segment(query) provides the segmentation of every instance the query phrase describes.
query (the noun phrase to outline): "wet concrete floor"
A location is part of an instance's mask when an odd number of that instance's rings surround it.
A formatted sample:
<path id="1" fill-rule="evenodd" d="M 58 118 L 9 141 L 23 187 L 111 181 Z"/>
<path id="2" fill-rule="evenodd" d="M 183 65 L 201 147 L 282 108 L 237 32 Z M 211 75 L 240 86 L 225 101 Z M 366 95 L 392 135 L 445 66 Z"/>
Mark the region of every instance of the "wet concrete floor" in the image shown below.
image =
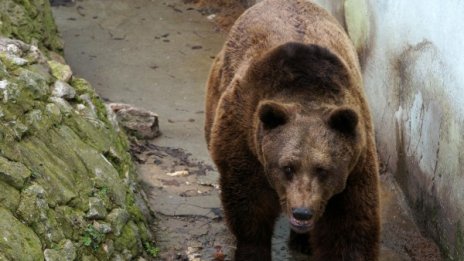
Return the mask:
<path id="1" fill-rule="evenodd" d="M 204 107 L 204 86 L 212 60 L 221 47 L 225 36 L 217 31 L 205 12 L 200 12 L 196 6 L 185 4 L 180 0 L 78 0 L 71 5 L 54 7 L 53 11 L 60 31 L 65 43 L 65 57 L 75 74 L 88 80 L 102 97 L 108 101 L 128 103 L 158 113 L 162 136 L 154 140 L 133 145 L 132 152 L 137 159 L 140 178 L 149 197 L 149 203 L 158 218 L 155 225 L 158 245 L 161 249 L 159 260 L 230 260 L 234 245 L 233 238 L 225 227 L 219 199 L 218 176 L 208 155 L 203 137 Z M 382 245 L 381 260 L 440 260 L 436 246 L 429 240 L 423 237 L 412 219 L 401 192 L 389 174 L 382 174 Z M 286 219 L 280 219 L 277 224 L 273 244 L 273 260 L 308 260 L 307 256 L 289 251 L 287 246 L 288 228 Z"/>

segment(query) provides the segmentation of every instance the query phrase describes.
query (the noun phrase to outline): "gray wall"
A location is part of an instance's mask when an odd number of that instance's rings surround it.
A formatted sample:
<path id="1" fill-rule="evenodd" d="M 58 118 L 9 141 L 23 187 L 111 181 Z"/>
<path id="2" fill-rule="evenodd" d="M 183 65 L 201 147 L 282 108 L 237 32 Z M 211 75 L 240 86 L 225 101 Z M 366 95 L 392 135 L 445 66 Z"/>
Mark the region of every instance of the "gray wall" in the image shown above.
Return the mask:
<path id="1" fill-rule="evenodd" d="M 464 120 L 464 56 L 460 53 L 464 38 L 464 2 L 457 0 L 440 1 L 426 0 L 393 1 L 381 0 L 345 0 L 345 22 L 349 33 L 359 52 L 363 67 L 365 86 L 376 124 L 378 147 L 382 159 L 388 169 L 395 174 L 407 197 L 418 222 L 440 245 L 444 253 L 451 259 L 464 260 L 464 237 L 463 233 L 464 211 L 464 138 L 463 134 Z"/>

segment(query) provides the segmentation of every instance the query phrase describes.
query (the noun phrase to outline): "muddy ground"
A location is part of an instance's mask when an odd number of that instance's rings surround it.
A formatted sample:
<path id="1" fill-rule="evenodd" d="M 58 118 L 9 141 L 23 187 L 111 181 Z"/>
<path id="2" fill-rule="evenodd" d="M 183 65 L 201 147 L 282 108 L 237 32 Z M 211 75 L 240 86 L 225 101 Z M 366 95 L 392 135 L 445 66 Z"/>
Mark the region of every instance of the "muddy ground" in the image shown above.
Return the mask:
<path id="1" fill-rule="evenodd" d="M 133 144 L 131 150 L 137 162 L 141 181 L 149 199 L 150 208 L 157 214 L 154 228 L 160 250 L 159 260 L 229 260 L 234 247 L 233 239 L 225 227 L 219 199 L 218 176 L 208 155 L 203 136 L 204 111 L 203 107 L 204 85 L 212 60 L 221 47 L 225 37 L 214 21 L 216 13 L 225 13 L 215 7 L 207 8 L 195 4 L 191 1 L 173 0 L 79 0 L 75 1 L 55 0 L 54 14 L 65 43 L 65 58 L 76 74 L 89 80 L 103 98 L 109 101 L 128 103 L 158 113 L 162 136 L 154 140 Z M 401 192 L 390 174 L 385 173 L 381 175 L 382 203 L 382 245 L 381 260 L 441 260 L 436 247 L 429 239 L 423 237 L 412 219 Z M 276 231 L 273 241 L 273 260 L 307 260 L 307 256 L 290 252 L 287 247 L 288 227 L 286 219 L 280 219 L 276 226 Z"/>

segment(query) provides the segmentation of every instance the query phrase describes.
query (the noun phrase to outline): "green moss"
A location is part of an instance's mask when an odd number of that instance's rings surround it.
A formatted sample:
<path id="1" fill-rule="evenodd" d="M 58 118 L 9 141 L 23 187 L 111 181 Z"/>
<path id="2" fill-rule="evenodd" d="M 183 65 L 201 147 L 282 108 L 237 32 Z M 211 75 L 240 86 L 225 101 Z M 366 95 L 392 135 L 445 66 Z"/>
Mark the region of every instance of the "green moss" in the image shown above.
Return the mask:
<path id="1" fill-rule="evenodd" d="M 97 231 L 93 225 L 88 225 L 82 236 L 81 241 L 84 246 L 89 247 L 94 251 L 97 251 L 100 247 L 101 243 L 103 242 L 105 238 L 105 234 L 98 231 L 98 229 Z"/>
<path id="2" fill-rule="evenodd" d="M 64 240 L 59 244 L 55 244 L 52 249 L 47 249 L 44 251 L 45 259 L 48 261 L 72 261 L 76 259 L 76 250 L 74 244 L 69 240 Z"/>
<path id="3" fill-rule="evenodd" d="M 86 94 L 94 94 L 95 92 L 91 86 L 89 82 L 84 79 L 77 77 L 72 77 L 70 84 L 74 87 L 78 95 Z"/>
<path id="4" fill-rule="evenodd" d="M 456 234 L 454 252 L 454 258 L 457 260 L 464 260 L 464 233 L 462 225 L 460 221 L 459 220 L 456 226 Z"/>
<path id="5" fill-rule="evenodd" d="M 40 185 L 34 184 L 24 190 L 21 194 L 21 200 L 18 208 L 16 212 L 18 216 L 23 221 L 30 226 L 41 239 L 43 244 L 49 247 L 54 243 L 59 243 L 64 237 L 63 233 L 56 219 L 55 211 L 48 206 L 47 193 Z"/>
<path id="6" fill-rule="evenodd" d="M 18 191 L 13 187 L 1 181 L 0 182 L 0 192 L 1 190 L 0 197 L 0 206 L 2 206 L 14 213 L 16 210 L 19 204 L 20 199 L 20 195 Z"/>
<path id="7" fill-rule="evenodd" d="M 0 79 L 4 79 L 10 76 L 9 75 L 9 74 L 6 67 L 3 63 L 1 59 L 0 60 Z M 3 100 L 3 97 L 2 98 Z"/>
<path id="8" fill-rule="evenodd" d="M 36 234 L 28 227 L 16 218 L 7 210 L 1 207 L 0 208 L 0 229 L 1 233 L 0 242 L 0 252 L 6 259 L 4 260 L 43 260 L 42 246 L 40 241 Z"/>
<path id="9" fill-rule="evenodd" d="M 79 260 L 83 260 L 87 257 L 100 260 L 109 260 L 111 256 L 127 258 L 140 256 L 143 250 L 142 241 L 150 241 L 151 237 L 149 233 L 142 213 L 135 204 L 135 196 L 130 188 L 135 180 L 134 166 L 128 151 L 128 141 L 124 133 L 116 131 L 108 119 L 105 105 L 85 79 L 73 78 L 71 82 L 81 95 L 86 95 L 85 104 L 89 108 L 94 107 L 94 115 L 85 114 L 76 110 L 76 100 L 68 101 L 50 96 L 50 85 L 54 80 L 49 71 L 48 66 L 30 52 L 23 50 L 29 58 L 17 64 L 0 52 L 0 75 L 4 76 L 2 84 L 7 90 L 0 92 L 0 189 L 4 193 L 0 197 L 0 204 L 16 214 L 20 224 L 26 224 L 41 244 L 39 251 L 45 250 L 48 260 L 55 260 L 63 255 L 64 240 L 69 239 L 66 243 L 69 256 L 74 256 L 74 246 Z M 103 203 L 105 209 L 98 218 L 104 218 L 111 224 L 111 229 L 97 231 L 86 218 L 90 197 Z M 31 13 L 37 3 L 45 0 L 13 0 L 25 4 L 24 8 L 15 11 Z M 20 259 L 5 254 L 0 242 L 0 257 L 4 256 L 9 260 L 34 260 L 29 258 Z M 31 256 L 43 260 L 42 253 Z M 0 0 L 0 14 L 4 3 Z M 27 254 L 35 253 L 26 248 Z M 105 210 L 111 212 L 105 218 Z M 100 235 L 107 232 L 105 238 Z"/>
<path id="10" fill-rule="evenodd" d="M 103 122 L 93 120 L 91 121 L 82 117 L 78 116 L 74 114 L 64 119 L 64 123 L 72 129 L 79 137 L 82 141 L 95 148 L 100 152 L 108 151 L 113 143 L 114 134 L 111 131 Z"/>
<path id="11" fill-rule="evenodd" d="M 23 164 L 19 162 L 13 162 L 6 159 L 0 156 L 0 181 L 3 181 L 18 189 L 23 189 L 24 185 L 28 179 L 31 175 L 31 171 Z"/>
<path id="12" fill-rule="evenodd" d="M 54 130 L 49 130 L 48 134 L 43 134 L 39 136 L 31 136 L 18 143 L 17 146 L 21 152 L 23 162 L 33 171 L 38 175 L 36 182 L 42 186 L 47 191 L 54 191 L 50 193 L 48 199 L 51 206 L 65 204 L 78 195 L 76 184 L 76 179 L 79 177 L 83 177 L 83 175 L 70 175 L 74 172 L 70 167 L 68 162 L 63 159 L 62 155 L 56 154 L 54 150 L 52 150 L 50 145 L 54 143 L 62 143 L 63 141 L 52 139 L 57 136 Z M 74 157 L 77 161 L 79 158 Z"/>
<path id="13" fill-rule="evenodd" d="M 20 68 L 20 66 L 14 63 L 13 62 L 7 55 L 6 53 L 0 53 L 0 59 L 5 69 L 6 67 L 7 71 L 14 72 Z"/>
<path id="14" fill-rule="evenodd" d="M 140 209 L 135 203 L 134 194 L 130 192 L 128 192 L 126 198 L 126 204 L 128 213 L 131 215 L 136 222 L 141 222 L 145 221 L 143 214 Z"/>
<path id="15" fill-rule="evenodd" d="M 159 254 L 160 250 L 159 248 L 154 246 L 151 242 L 147 241 L 146 241 L 143 243 L 145 251 L 151 256 L 153 257 L 157 257 Z"/>
<path id="16" fill-rule="evenodd" d="M 126 249 L 130 251 L 133 256 L 135 256 L 139 254 L 141 254 L 142 249 L 143 249 L 141 241 L 138 235 L 139 233 L 137 226 L 131 221 L 130 221 L 123 227 L 121 235 L 115 239 L 114 246 L 115 246 L 115 250 L 122 252 Z"/>
<path id="17" fill-rule="evenodd" d="M 0 32 L 3 36 L 16 38 L 28 43 L 38 43 L 39 47 L 44 50 L 48 49 L 49 50 L 62 51 L 63 45 L 58 35 L 57 28 L 54 22 L 49 2 L 45 0 L 4 0 L 0 2 L 0 21 L 2 21 L 0 25 Z"/>
<path id="18" fill-rule="evenodd" d="M 84 217 L 85 213 L 77 209 L 67 206 L 60 206 L 55 208 L 56 214 L 56 220 L 60 225 L 62 229 L 64 236 L 67 238 L 77 242 L 79 241 L 87 226 L 87 223 Z"/>
<path id="19" fill-rule="evenodd" d="M 108 126 L 112 125 L 111 124 L 108 119 L 108 117 L 106 107 L 104 103 L 100 97 L 96 93 L 89 83 L 85 80 L 81 78 L 75 77 L 73 77 L 70 82 L 71 86 L 75 88 L 76 91 L 79 96 L 88 94 L 90 98 L 90 100 L 95 107 L 95 112 L 97 116 L 97 118 Z"/>
<path id="20" fill-rule="evenodd" d="M 71 77 L 72 76 L 72 72 L 70 66 L 68 65 L 62 64 L 56 61 L 51 60 L 49 61 L 48 62 L 49 67 L 50 65 L 51 72 L 54 77 L 59 80 L 67 82 Z"/>
<path id="21" fill-rule="evenodd" d="M 12 25 L 10 20 L 9 15 L 8 15 L 4 13 L 0 12 L 0 35 L 6 36 L 10 36 L 12 33 Z"/>
<path id="22" fill-rule="evenodd" d="M 137 222 L 137 227 L 138 225 L 141 240 L 144 241 L 151 240 L 153 238 L 149 231 L 151 230 L 146 226 L 146 223 L 142 222 Z"/>

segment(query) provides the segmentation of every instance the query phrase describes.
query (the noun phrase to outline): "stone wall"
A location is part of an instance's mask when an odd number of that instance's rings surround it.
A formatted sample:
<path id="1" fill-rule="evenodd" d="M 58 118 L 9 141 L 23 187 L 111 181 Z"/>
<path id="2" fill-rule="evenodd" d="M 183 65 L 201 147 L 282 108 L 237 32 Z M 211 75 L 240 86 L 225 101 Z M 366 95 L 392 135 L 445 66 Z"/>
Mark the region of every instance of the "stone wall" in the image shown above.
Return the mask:
<path id="1" fill-rule="evenodd" d="M 37 45 L 43 50 L 47 50 L 60 51 L 63 47 L 62 42 L 57 33 L 57 29 L 53 19 L 50 7 L 49 0 L 2 0 L 0 3 L 0 35 L 21 40 L 27 43 Z"/>
<path id="2" fill-rule="evenodd" d="M 0 2 L 1 31 L 0 42 L 0 192 L 0 255 L 0 260 L 125 260 L 143 256 L 156 255 L 146 217 L 149 213 L 135 181 L 135 172 L 128 149 L 127 137 L 120 130 L 113 116 L 93 89 L 85 80 L 72 75 L 71 69 L 58 54 L 50 52 L 52 59 L 45 55 L 50 50 L 60 50 L 61 46 L 51 15 L 48 1 L 15 1 L 5 0 Z M 11 39 L 3 36 L 15 37 L 31 43 Z"/>

